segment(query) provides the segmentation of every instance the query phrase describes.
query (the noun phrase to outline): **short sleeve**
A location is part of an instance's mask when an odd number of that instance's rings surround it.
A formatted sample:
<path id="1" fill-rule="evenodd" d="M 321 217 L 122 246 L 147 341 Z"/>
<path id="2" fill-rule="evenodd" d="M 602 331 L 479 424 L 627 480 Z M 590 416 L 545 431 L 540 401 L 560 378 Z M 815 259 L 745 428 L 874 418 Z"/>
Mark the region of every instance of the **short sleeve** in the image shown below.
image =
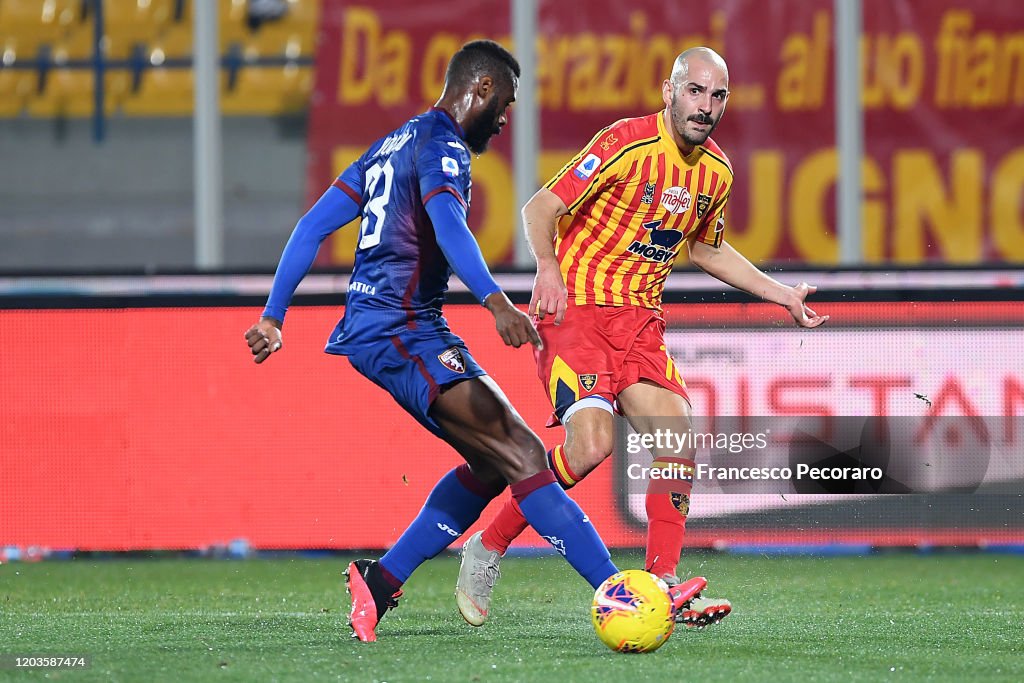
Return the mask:
<path id="1" fill-rule="evenodd" d="M 448 192 L 455 196 L 466 210 L 469 205 L 469 190 L 471 181 L 470 170 L 470 156 L 463 143 L 453 137 L 448 139 L 442 138 L 433 138 L 424 143 L 417 152 L 416 166 L 421 196 L 424 205 L 434 196 L 441 192 Z"/>
<path id="2" fill-rule="evenodd" d="M 570 160 L 545 186 L 562 200 L 571 215 L 588 199 L 618 179 L 619 164 L 613 162 L 619 151 L 618 137 L 609 128 L 605 128 L 594 137 L 585 148 Z"/>
<path id="3" fill-rule="evenodd" d="M 731 189 L 729 190 L 712 206 L 712 209 L 700 226 L 697 238 L 698 240 L 715 247 L 720 247 L 724 237 L 725 223 L 725 207 L 730 195 Z"/>
<path id="4" fill-rule="evenodd" d="M 364 177 L 363 164 L 363 157 L 361 157 L 349 165 L 349 166 L 331 185 L 343 191 L 361 207 L 364 205 L 363 199 Z"/>

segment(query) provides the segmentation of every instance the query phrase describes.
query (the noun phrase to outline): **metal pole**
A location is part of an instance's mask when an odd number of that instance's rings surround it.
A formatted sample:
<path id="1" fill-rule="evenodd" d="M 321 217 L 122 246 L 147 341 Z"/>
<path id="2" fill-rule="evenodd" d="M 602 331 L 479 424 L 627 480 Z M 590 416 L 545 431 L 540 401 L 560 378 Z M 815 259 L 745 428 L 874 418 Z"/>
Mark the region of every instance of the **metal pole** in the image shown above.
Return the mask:
<path id="1" fill-rule="evenodd" d="M 192 2 L 193 24 L 194 131 L 193 137 L 195 224 L 195 266 L 199 269 L 212 269 L 223 266 L 223 243 L 222 144 L 220 123 L 219 84 L 220 69 L 218 27 L 218 2 Z"/>
<path id="2" fill-rule="evenodd" d="M 862 220 L 861 204 L 862 198 L 862 172 L 864 115 L 861 99 L 860 44 L 862 21 L 862 0 L 834 0 L 836 142 L 839 166 L 838 182 L 836 192 L 840 263 L 844 265 L 857 265 L 863 263 Z"/>
<path id="3" fill-rule="evenodd" d="M 537 189 L 537 173 L 540 138 L 539 109 L 537 98 L 537 69 L 536 46 L 538 5 L 537 0 L 511 0 L 513 38 L 516 55 L 521 67 L 521 76 L 513 120 L 513 165 L 515 200 L 515 212 L 512 218 L 515 226 L 514 262 L 517 267 L 532 268 L 534 263 L 521 222 L 520 211 Z"/>
<path id="4" fill-rule="evenodd" d="M 103 0 L 93 0 L 94 16 L 93 57 L 94 92 L 93 133 L 94 142 L 99 143 L 103 142 L 105 138 L 105 56 L 102 46 L 105 29 Z"/>

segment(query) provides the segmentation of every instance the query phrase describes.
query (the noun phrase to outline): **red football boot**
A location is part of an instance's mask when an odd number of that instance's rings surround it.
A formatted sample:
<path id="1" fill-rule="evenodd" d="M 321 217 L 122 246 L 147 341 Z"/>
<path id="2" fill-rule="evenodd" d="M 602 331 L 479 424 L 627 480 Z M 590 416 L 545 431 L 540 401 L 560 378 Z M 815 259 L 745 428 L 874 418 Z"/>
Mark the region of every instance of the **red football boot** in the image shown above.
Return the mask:
<path id="1" fill-rule="evenodd" d="M 380 564 L 375 560 L 361 559 L 350 563 L 344 574 L 348 592 L 351 599 L 351 609 L 349 615 L 349 624 L 353 631 L 352 636 L 364 642 L 374 642 L 376 638 L 375 628 L 387 610 L 397 607 L 398 600 L 402 595 L 402 590 L 396 590 L 382 577 Z"/>
<path id="2" fill-rule="evenodd" d="M 669 594 L 672 599 L 677 623 L 681 623 L 690 628 L 699 628 L 718 623 L 731 613 L 731 604 L 728 600 L 707 598 L 701 597 L 701 593 L 708 583 L 704 577 L 694 577 L 682 583 L 673 584 L 670 580 L 676 577 L 662 577 L 669 585 Z"/>

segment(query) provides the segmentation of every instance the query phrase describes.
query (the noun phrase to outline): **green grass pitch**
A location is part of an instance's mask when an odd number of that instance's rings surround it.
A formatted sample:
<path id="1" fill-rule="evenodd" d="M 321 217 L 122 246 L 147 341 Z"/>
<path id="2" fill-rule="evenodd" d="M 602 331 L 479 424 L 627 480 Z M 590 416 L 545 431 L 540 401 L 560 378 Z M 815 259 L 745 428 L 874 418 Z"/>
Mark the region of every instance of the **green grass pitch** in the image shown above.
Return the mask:
<path id="1" fill-rule="evenodd" d="M 987 554 L 901 554 L 845 558 L 780 558 L 693 554 L 686 568 L 710 578 L 709 594 L 730 597 L 736 610 L 723 624 L 701 631 L 678 631 L 660 651 L 645 655 L 619 655 L 605 649 L 593 634 L 589 617 L 590 589 L 558 558 L 506 559 L 488 624 L 476 630 L 460 620 L 452 595 L 458 560 L 441 557 L 423 566 L 407 585 L 402 604 L 381 623 L 378 643 L 364 644 L 349 639 L 341 574 L 346 558 L 227 561 L 170 559 L 77 560 L 0 566 L 0 650 L 3 654 L 89 655 L 92 667 L 76 671 L 0 671 L 0 679 L 163 681 L 535 681 L 683 681 L 1024 680 L 1024 557 Z M 638 566 L 640 557 L 617 555 L 620 567 Z"/>

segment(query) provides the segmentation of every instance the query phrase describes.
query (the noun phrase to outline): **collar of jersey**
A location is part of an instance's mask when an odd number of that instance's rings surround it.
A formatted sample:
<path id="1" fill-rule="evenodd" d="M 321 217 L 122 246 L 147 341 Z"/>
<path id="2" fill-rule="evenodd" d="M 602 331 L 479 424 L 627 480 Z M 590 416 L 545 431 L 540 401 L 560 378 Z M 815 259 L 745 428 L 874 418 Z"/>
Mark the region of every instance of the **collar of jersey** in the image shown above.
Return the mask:
<path id="1" fill-rule="evenodd" d="M 697 161 L 703 150 L 700 145 L 695 146 L 693 151 L 688 155 L 684 155 L 667 129 L 665 122 L 665 109 L 657 114 L 659 135 L 664 146 L 668 148 L 675 159 L 679 161 L 682 165 L 693 166 Z"/>
<path id="2" fill-rule="evenodd" d="M 438 118 L 443 119 L 449 125 L 459 138 L 465 140 L 465 134 L 463 128 L 459 125 L 448 111 L 434 105 L 429 111 L 442 114 Z"/>

